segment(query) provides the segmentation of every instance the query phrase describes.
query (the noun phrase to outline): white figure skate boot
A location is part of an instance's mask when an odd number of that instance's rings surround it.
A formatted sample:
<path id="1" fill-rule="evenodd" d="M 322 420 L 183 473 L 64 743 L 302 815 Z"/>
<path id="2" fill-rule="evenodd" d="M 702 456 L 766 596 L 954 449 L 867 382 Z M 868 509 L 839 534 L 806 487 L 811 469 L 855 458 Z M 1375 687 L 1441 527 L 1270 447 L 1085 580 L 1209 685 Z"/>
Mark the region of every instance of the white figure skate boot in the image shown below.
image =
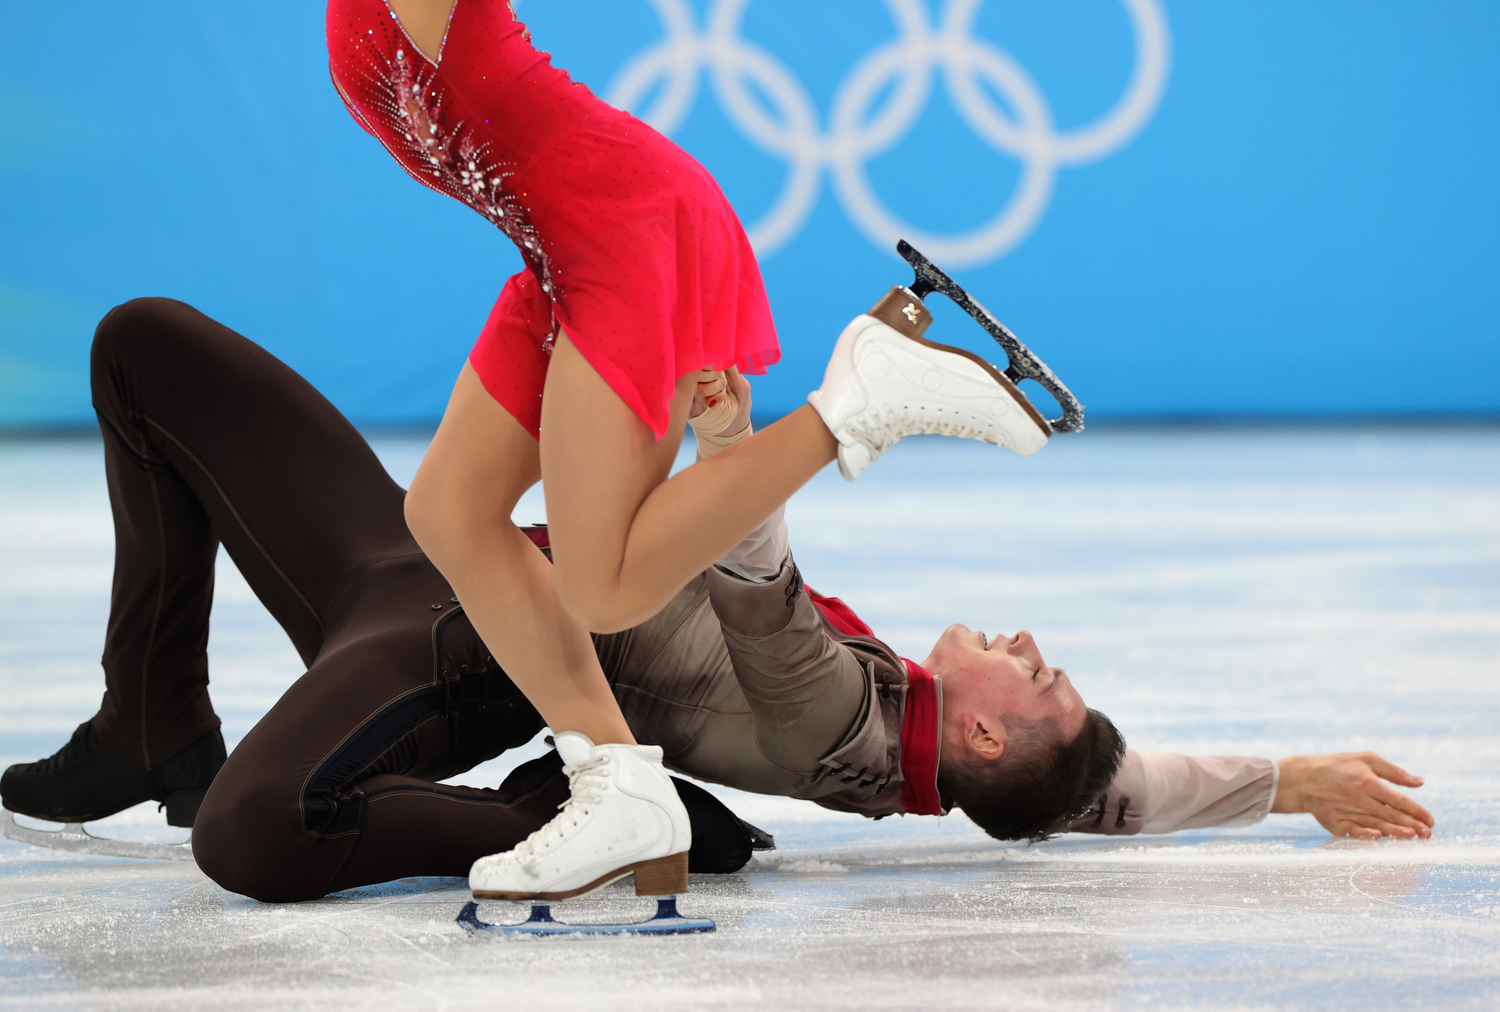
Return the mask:
<path id="1" fill-rule="evenodd" d="M 841 474 L 850 481 L 903 437 L 916 434 L 940 434 L 981 440 L 1026 456 L 1044 447 L 1052 429 L 1021 392 L 995 366 L 966 351 L 932 342 L 920 336 L 932 320 L 921 300 L 898 286 L 866 314 L 856 317 L 840 335 L 821 387 L 807 397 L 839 443 L 838 461 Z"/>
<path id="2" fill-rule="evenodd" d="M 597 745 L 577 731 L 556 734 L 556 746 L 570 780 L 571 796 L 559 815 L 510 851 L 484 857 L 471 866 L 470 881 L 475 899 L 560 900 L 586 895 L 634 872 L 636 895 L 660 896 L 687 892 L 691 830 L 688 816 L 664 767 L 660 747 L 616 744 Z"/>

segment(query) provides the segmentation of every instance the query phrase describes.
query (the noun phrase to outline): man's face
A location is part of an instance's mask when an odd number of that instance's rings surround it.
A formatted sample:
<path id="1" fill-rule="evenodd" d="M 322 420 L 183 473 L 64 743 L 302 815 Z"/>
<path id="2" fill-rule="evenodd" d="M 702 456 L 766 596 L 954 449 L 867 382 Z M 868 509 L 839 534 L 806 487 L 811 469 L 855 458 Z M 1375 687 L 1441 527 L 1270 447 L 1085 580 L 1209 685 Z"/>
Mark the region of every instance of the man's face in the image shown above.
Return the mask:
<path id="1" fill-rule="evenodd" d="M 1024 630 L 1012 636 L 989 636 L 956 623 L 943 633 L 923 666 L 942 678 L 946 723 L 963 720 L 969 713 L 982 719 L 997 719 L 1003 715 L 1054 723 L 1069 742 L 1082 730 L 1087 706 L 1062 669 L 1047 667 L 1031 634 Z"/>

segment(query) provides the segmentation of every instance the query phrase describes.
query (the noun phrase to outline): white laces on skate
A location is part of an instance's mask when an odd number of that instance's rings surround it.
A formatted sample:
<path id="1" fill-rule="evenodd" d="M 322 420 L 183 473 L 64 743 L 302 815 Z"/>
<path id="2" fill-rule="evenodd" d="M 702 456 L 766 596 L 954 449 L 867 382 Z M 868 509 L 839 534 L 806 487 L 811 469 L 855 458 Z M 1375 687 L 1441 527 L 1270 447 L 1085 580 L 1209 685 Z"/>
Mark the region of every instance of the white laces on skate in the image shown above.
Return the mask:
<path id="1" fill-rule="evenodd" d="M 847 431 L 872 451 L 873 456 L 880 456 L 906 435 L 931 434 L 974 439 L 1001 446 L 1003 442 L 995 426 L 981 417 L 969 412 L 960 412 L 938 407 L 881 405 L 846 422 Z"/>
<path id="2" fill-rule="evenodd" d="M 506 855 L 518 860 L 524 860 L 542 855 L 564 839 L 581 824 L 581 817 L 587 814 L 590 805 L 601 803 L 606 782 L 603 771 L 612 759 L 608 753 L 592 756 L 577 764 L 565 765 L 562 771 L 568 776 L 570 785 L 570 798 L 558 806 L 560 814 L 531 834 Z"/>

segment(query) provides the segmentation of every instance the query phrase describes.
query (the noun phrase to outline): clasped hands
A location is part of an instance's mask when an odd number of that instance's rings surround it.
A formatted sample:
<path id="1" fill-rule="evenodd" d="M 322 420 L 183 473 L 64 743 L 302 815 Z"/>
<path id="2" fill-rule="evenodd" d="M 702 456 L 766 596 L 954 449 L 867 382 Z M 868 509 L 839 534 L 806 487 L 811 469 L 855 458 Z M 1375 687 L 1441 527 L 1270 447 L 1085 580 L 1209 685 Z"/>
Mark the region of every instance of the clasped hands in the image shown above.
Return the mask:
<path id="1" fill-rule="evenodd" d="M 725 371 L 703 370 L 698 375 L 698 382 L 689 416 L 697 436 L 721 439 L 735 436 L 745 431 L 750 424 L 751 398 L 750 384 L 734 366 Z"/>

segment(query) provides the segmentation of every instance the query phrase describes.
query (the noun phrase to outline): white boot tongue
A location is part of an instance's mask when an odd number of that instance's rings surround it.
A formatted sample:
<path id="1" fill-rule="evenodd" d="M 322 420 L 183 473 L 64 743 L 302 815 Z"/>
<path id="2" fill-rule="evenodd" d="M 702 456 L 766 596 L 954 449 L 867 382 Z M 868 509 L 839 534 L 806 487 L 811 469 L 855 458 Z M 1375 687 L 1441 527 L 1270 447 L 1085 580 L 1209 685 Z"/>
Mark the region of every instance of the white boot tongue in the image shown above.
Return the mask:
<path id="1" fill-rule="evenodd" d="M 594 747 L 592 740 L 582 733 L 569 731 L 555 734 L 555 745 L 560 756 L 566 765 L 575 765 L 588 759 Z"/>

